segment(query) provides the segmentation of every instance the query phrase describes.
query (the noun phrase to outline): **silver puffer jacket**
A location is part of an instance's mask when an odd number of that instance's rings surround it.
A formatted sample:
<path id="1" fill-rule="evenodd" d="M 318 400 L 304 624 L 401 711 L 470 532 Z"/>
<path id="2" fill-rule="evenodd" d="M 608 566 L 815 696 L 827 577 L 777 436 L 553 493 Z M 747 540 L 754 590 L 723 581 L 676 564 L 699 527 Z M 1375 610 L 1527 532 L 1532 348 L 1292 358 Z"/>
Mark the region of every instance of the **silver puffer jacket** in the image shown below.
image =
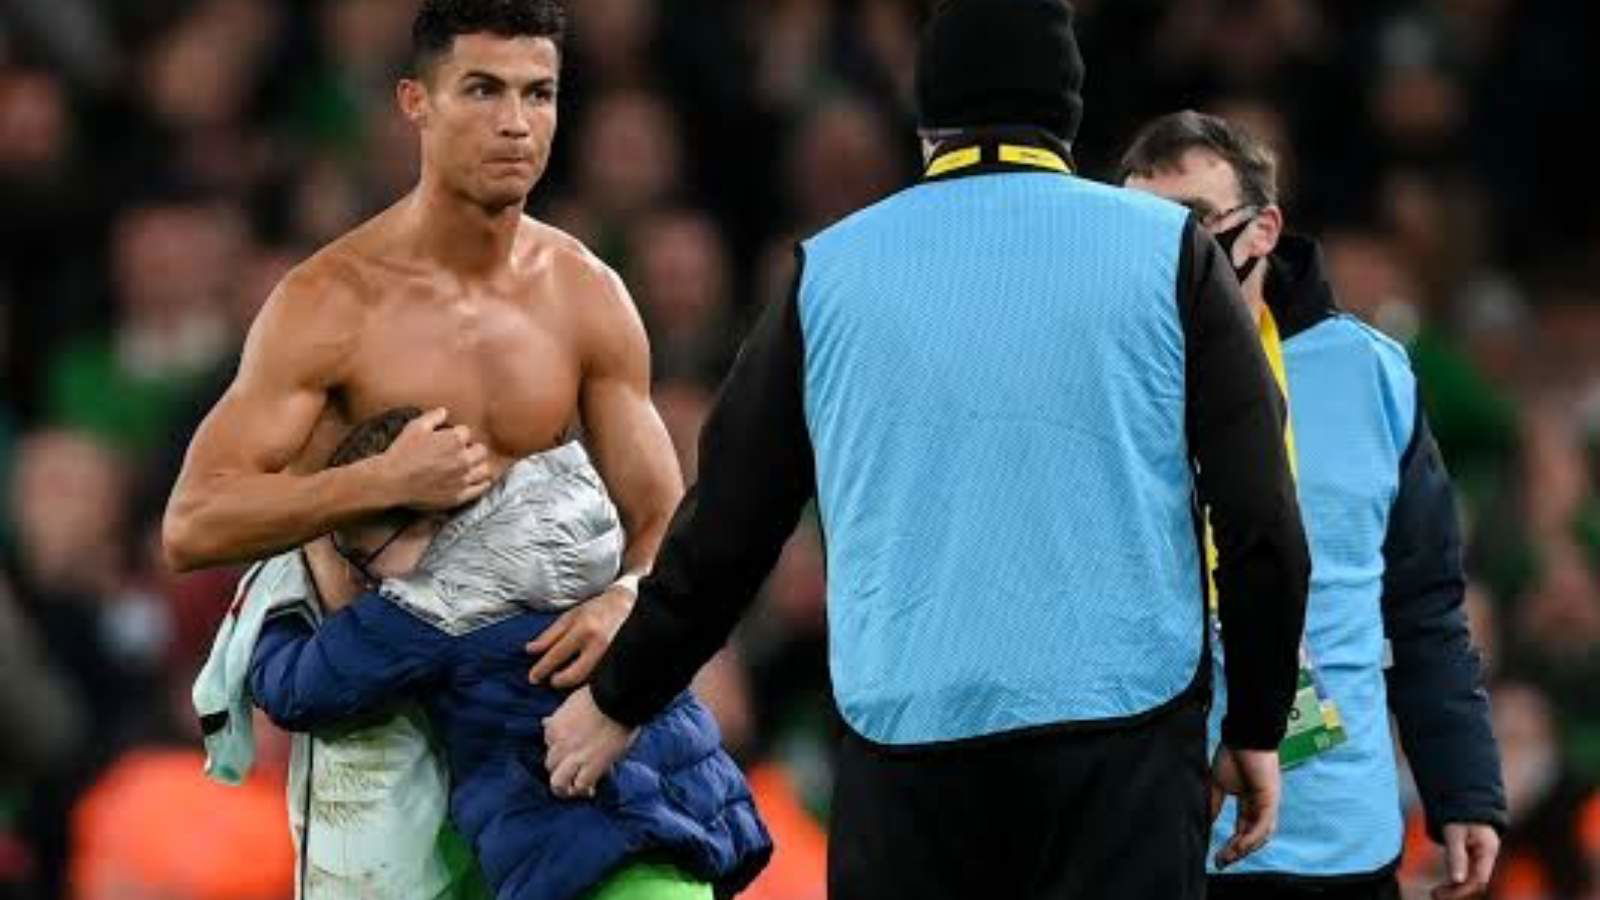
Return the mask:
<path id="1" fill-rule="evenodd" d="M 413 574 L 384 581 L 382 592 L 405 610 L 453 636 L 471 632 L 526 611 L 561 611 L 604 591 L 618 575 L 626 541 L 620 519 L 600 477 L 581 444 L 573 443 L 517 461 L 491 490 L 452 519 L 437 535 Z"/>

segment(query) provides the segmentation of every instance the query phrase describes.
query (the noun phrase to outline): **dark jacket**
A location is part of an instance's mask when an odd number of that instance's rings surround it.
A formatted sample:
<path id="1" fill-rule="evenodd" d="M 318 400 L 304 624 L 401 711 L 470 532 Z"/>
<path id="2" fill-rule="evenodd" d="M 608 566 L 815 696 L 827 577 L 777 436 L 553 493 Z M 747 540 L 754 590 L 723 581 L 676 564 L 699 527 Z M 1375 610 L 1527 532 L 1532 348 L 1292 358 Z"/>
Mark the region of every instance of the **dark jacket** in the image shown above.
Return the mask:
<path id="1" fill-rule="evenodd" d="M 530 661 L 523 648 L 555 620 L 555 615 L 528 613 L 452 638 L 375 594 L 367 594 L 317 628 L 297 615 L 282 615 L 267 623 L 258 641 L 249 684 L 256 702 L 282 727 L 301 732 L 376 710 L 405 694 L 422 702 L 445 749 L 451 775 L 450 817 L 471 844 L 485 875 L 501 900 L 549 900 L 581 896 L 619 867 L 642 856 L 663 858 L 726 891 L 749 884 L 768 860 L 772 847 L 743 776 L 722 747 L 715 720 L 695 698 L 684 692 L 644 727 L 630 752 L 600 784 L 594 800 L 563 800 L 550 793 L 541 721 L 556 711 L 566 693 L 527 683 Z"/>

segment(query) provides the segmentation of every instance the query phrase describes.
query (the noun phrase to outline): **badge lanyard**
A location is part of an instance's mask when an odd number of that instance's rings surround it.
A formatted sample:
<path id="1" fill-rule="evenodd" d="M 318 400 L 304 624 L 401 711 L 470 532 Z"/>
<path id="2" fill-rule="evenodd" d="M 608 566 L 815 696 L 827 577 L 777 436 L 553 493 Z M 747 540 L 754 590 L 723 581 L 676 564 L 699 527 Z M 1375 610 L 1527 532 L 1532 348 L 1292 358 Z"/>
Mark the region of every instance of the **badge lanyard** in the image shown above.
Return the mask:
<path id="1" fill-rule="evenodd" d="M 1285 737 L 1279 748 L 1280 764 L 1285 769 L 1291 768 L 1330 748 L 1343 743 L 1347 736 L 1336 704 L 1328 694 L 1303 636 L 1299 651 L 1299 667 L 1295 694 Z M 1287 405 L 1290 395 L 1279 329 L 1270 309 L 1262 307 L 1259 326 L 1260 341 L 1270 368 Z M 1214 579 L 1218 555 L 1208 520 L 1206 531 L 1207 576 L 1210 586 L 1210 612 L 1213 626 L 1220 636 L 1220 622 L 1217 613 L 1218 596 Z M 1297 450 L 1291 421 L 1286 417 L 1284 431 L 1285 446 L 1291 474 L 1298 479 Z"/>

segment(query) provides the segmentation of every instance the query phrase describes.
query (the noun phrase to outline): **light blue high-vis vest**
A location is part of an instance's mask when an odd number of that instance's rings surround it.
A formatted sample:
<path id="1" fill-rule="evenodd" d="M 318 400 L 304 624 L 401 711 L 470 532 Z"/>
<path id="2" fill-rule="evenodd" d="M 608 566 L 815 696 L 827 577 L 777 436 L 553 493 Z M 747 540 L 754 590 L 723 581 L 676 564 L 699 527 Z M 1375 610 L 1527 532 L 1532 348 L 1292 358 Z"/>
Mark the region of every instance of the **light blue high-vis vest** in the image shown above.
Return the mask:
<path id="1" fill-rule="evenodd" d="M 1384 675 L 1385 639 L 1381 606 L 1385 540 L 1391 508 L 1399 489 L 1400 462 L 1411 440 L 1415 420 L 1416 384 L 1404 349 L 1347 314 L 1326 319 L 1283 341 L 1292 421 L 1299 456 L 1298 494 L 1313 562 L 1306 621 L 1306 645 L 1340 714 L 1349 740 L 1285 772 L 1278 830 L 1267 846 L 1228 869 L 1228 874 L 1282 873 L 1306 876 L 1356 875 L 1377 871 L 1394 862 L 1401 852 L 1402 821 Z M 1233 832 L 1235 809 L 1231 799 L 1213 828 L 1213 855 Z M 1226 704 L 1223 680 L 1217 677 L 1210 738 L 1215 745 Z"/>
<path id="2" fill-rule="evenodd" d="M 1195 681 L 1202 653 L 1204 596 L 1185 429 L 1185 342 L 1175 295 L 1186 210 L 1156 198 L 1046 172 L 1007 172 L 925 182 L 874 205 L 807 241 L 798 301 L 805 348 L 805 410 L 815 456 L 819 508 L 826 538 L 831 672 L 837 701 L 848 724 L 867 740 L 897 746 L 957 740 L 1058 723 L 1118 720 L 1149 712 L 1174 699 Z"/>

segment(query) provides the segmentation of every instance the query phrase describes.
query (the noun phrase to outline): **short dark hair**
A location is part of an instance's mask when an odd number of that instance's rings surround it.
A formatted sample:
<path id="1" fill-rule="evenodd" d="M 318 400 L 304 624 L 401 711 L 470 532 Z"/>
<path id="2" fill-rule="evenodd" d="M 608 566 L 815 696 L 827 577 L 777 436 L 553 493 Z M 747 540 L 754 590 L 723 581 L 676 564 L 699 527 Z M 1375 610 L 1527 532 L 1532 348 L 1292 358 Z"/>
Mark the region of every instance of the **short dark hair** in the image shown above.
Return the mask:
<path id="1" fill-rule="evenodd" d="M 379 455 L 386 451 L 410 422 L 423 414 L 420 408 L 410 406 L 393 408 L 361 422 L 340 443 L 329 458 L 327 468 L 342 467 Z M 360 526 L 376 526 L 400 527 L 415 519 L 416 512 L 399 506 L 361 520 Z"/>
<path id="2" fill-rule="evenodd" d="M 1277 155 L 1262 141 L 1246 128 L 1223 118 L 1190 110 L 1159 117 L 1146 125 L 1135 137 L 1121 159 L 1118 176 L 1119 184 L 1132 176 L 1149 177 L 1158 172 L 1176 167 L 1187 152 L 1197 149 L 1211 152 L 1229 164 L 1237 177 L 1243 202 L 1262 207 L 1278 203 Z"/>
<path id="3" fill-rule="evenodd" d="M 390 447 L 409 422 L 421 415 L 422 409 L 408 406 L 390 409 L 358 424 L 341 442 L 330 457 L 327 467 L 334 468 L 348 465 L 383 453 Z"/>
<path id="4" fill-rule="evenodd" d="M 453 46 L 455 38 L 461 35 L 486 33 L 504 37 L 540 37 L 550 39 L 559 49 L 565 40 L 566 16 L 563 0 L 424 0 L 412 24 L 412 73 L 420 76 Z"/>

